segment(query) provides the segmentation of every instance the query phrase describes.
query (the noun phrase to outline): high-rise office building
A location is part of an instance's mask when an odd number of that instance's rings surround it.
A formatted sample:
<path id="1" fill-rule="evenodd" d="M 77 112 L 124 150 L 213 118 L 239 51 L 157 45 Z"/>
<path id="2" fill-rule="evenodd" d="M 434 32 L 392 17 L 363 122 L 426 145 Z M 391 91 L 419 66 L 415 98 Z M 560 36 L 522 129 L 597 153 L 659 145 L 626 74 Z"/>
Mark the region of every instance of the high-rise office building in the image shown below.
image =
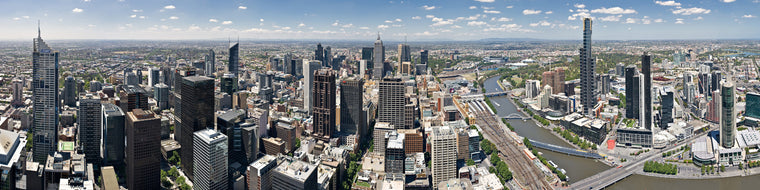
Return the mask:
<path id="1" fill-rule="evenodd" d="M 361 55 L 361 60 L 365 60 L 366 62 L 365 70 L 362 71 L 366 74 L 371 74 L 372 70 L 374 69 L 373 62 L 373 54 L 374 48 L 372 47 L 363 47 L 361 51 L 362 57 Z"/>
<path id="2" fill-rule="evenodd" d="M 405 90 L 404 82 L 399 78 L 383 78 L 379 85 L 379 90 L 378 94 L 379 98 L 378 106 L 378 122 L 387 122 L 399 129 L 410 128 L 405 125 L 405 118 L 404 111 L 406 103 Z"/>
<path id="3" fill-rule="evenodd" d="M 364 96 L 363 93 L 364 80 L 361 78 L 353 77 L 342 80 L 340 91 L 340 130 L 342 133 L 353 134 L 357 134 L 362 140 L 367 134 L 366 118 L 363 109 Z"/>
<path id="4" fill-rule="evenodd" d="M 125 72 L 124 77 L 124 83 L 122 84 L 129 85 L 134 85 L 136 86 L 140 84 L 139 82 L 139 78 L 134 72 L 128 71 L 130 72 Z"/>
<path id="5" fill-rule="evenodd" d="M 359 63 L 359 68 L 357 72 L 357 76 L 358 74 L 360 78 L 365 78 L 365 76 L 367 72 L 367 60 L 360 60 Z"/>
<path id="6" fill-rule="evenodd" d="M 248 190 L 267 190 L 272 188 L 271 183 L 271 174 L 272 173 L 268 172 L 277 166 L 277 160 L 275 156 L 269 155 L 265 155 L 249 165 L 246 172 L 247 184 Z"/>
<path id="7" fill-rule="evenodd" d="M 711 72 L 711 91 L 713 91 L 720 90 L 722 78 L 722 73 L 720 70 L 716 70 Z"/>
<path id="8" fill-rule="evenodd" d="M 101 121 L 102 125 L 101 153 L 101 157 L 104 165 L 122 165 L 124 161 L 124 142 L 125 134 L 124 136 L 125 122 L 125 114 L 120 107 L 110 103 L 102 104 L 102 115 Z"/>
<path id="9" fill-rule="evenodd" d="M 532 98 L 538 96 L 539 92 L 541 88 L 541 82 L 538 80 L 526 80 L 525 86 L 526 98 Z"/>
<path id="10" fill-rule="evenodd" d="M 582 113 L 588 115 L 592 115 L 592 109 L 596 106 L 597 102 L 597 98 L 595 93 L 596 89 L 596 82 L 594 79 L 596 60 L 593 56 L 591 49 L 592 43 L 591 34 L 592 36 L 592 22 L 591 18 L 584 18 L 583 39 L 583 46 L 580 50 L 580 75 L 581 95 L 580 97 L 583 108 Z"/>
<path id="11" fill-rule="evenodd" d="M 238 84 L 237 77 L 234 75 L 230 73 L 225 73 L 220 80 L 220 91 L 228 94 L 231 95 L 238 90 L 237 88 Z"/>
<path id="12" fill-rule="evenodd" d="M 320 61 L 313 60 L 309 60 L 303 59 L 303 67 L 304 77 L 302 89 L 303 91 L 302 96 L 303 94 L 303 103 L 304 109 L 310 113 L 312 112 L 312 100 L 313 102 L 312 93 L 314 77 L 314 72 L 322 68 Z"/>
<path id="13" fill-rule="evenodd" d="M 44 163 L 49 155 L 56 150 L 58 135 L 58 131 L 59 97 L 58 82 L 59 52 L 52 50 L 43 40 L 38 26 L 38 37 L 34 39 L 32 56 L 33 56 L 32 80 L 33 102 L 33 116 L 32 127 L 34 135 L 33 138 L 33 162 Z"/>
<path id="14" fill-rule="evenodd" d="M 231 73 L 235 75 L 236 76 L 238 76 L 239 58 L 239 43 L 234 43 L 229 49 L 229 53 L 228 70 L 227 68 L 228 73 Z"/>
<path id="15" fill-rule="evenodd" d="M 382 41 L 381 41 L 379 33 L 377 39 L 374 43 L 372 63 L 373 65 L 373 69 L 372 78 L 378 80 L 382 79 L 385 75 L 384 61 L 385 59 L 385 50 Z"/>
<path id="16" fill-rule="evenodd" d="M 639 93 L 640 95 L 639 82 L 640 80 L 635 65 L 631 65 L 625 68 L 625 93 L 626 103 L 625 107 L 626 111 L 625 113 L 626 118 L 633 119 L 638 119 L 639 113 Z"/>
<path id="17" fill-rule="evenodd" d="M 311 164 L 298 160 L 285 159 L 276 167 L 269 171 L 271 179 L 271 186 L 273 190 L 309 190 L 318 189 L 318 185 L 317 178 L 318 174 L 316 165 Z"/>
<path id="18" fill-rule="evenodd" d="M 407 62 L 411 62 L 411 55 L 410 46 L 406 44 L 399 44 L 398 47 L 398 62 L 400 63 Z"/>
<path id="19" fill-rule="evenodd" d="M 182 78 L 181 106 L 180 115 L 180 137 L 179 142 L 182 148 L 181 152 L 182 168 L 184 168 L 189 179 L 193 180 L 193 145 L 193 134 L 197 131 L 209 128 L 213 128 L 215 119 L 214 114 L 214 80 L 204 76 L 192 76 Z"/>
<path id="20" fill-rule="evenodd" d="M 387 173 L 395 173 L 397 174 L 404 173 L 404 162 L 406 153 L 404 149 L 404 145 L 405 133 L 398 133 L 394 131 L 386 135 L 387 142 L 387 146 L 385 150 L 385 165 L 384 170 Z"/>
<path id="21" fill-rule="evenodd" d="M 161 124 L 160 117 L 156 116 L 152 111 L 139 109 L 135 109 L 127 113 L 125 133 L 126 137 L 126 147 L 125 154 L 127 177 L 127 188 L 132 189 L 160 189 L 161 150 Z M 181 162 L 186 162 L 183 158 Z"/>
<path id="22" fill-rule="evenodd" d="M 15 78 L 17 79 L 13 79 L 11 86 L 13 90 L 13 98 L 11 102 L 12 106 L 23 106 L 24 104 L 24 100 L 23 93 L 24 83 L 23 79 L 21 79 Z"/>
<path id="23" fill-rule="evenodd" d="M 682 83 L 684 100 L 684 106 L 688 107 L 694 101 L 692 101 L 694 94 L 692 89 L 693 87 L 693 82 L 694 76 L 691 74 L 693 73 L 685 72 L 683 74 L 683 79 Z"/>
<path id="24" fill-rule="evenodd" d="M 312 114 L 314 133 L 317 138 L 324 140 L 328 140 L 334 135 L 336 118 L 336 88 L 335 79 L 337 72 L 331 69 L 324 68 L 319 70 L 314 73 L 313 96 L 313 103 Z"/>
<path id="25" fill-rule="evenodd" d="M 420 53 L 420 62 L 417 64 L 421 64 L 426 65 L 428 64 L 428 57 L 429 51 L 427 50 L 421 50 Z"/>
<path id="26" fill-rule="evenodd" d="M 158 84 L 160 83 L 160 69 L 156 67 L 151 67 L 150 69 L 149 67 L 148 80 L 148 85 L 149 87 L 153 87 Z"/>
<path id="27" fill-rule="evenodd" d="M 320 61 L 320 65 L 323 66 L 325 66 L 324 57 L 325 54 L 323 46 L 322 47 L 321 43 L 318 43 L 314 55 L 314 60 Z"/>
<path id="28" fill-rule="evenodd" d="M 720 92 L 720 113 L 719 117 L 720 125 L 720 144 L 725 148 L 730 148 L 734 147 L 734 144 L 737 130 L 736 126 L 735 101 L 735 93 L 734 84 L 728 81 L 724 81 L 721 85 Z"/>
<path id="29" fill-rule="evenodd" d="M 642 67 L 641 71 L 643 75 L 643 89 L 642 87 L 643 95 L 643 109 L 638 111 L 643 112 L 644 118 L 639 120 L 643 120 L 644 126 L 646 129 L 650 130 L 653 125 L 653 119 L 652 114 L 653 110 L 652 105 L 652 89 L 651 66 L 651 55 L 645 52 L 642 56 Z"/>
<path id="30" fill-rule="evenodd" d="M 204 129 L 194 133 L 194 173 L 195 179 L 193 182 L 194 186 L 193 189 L 201 190 L 228 189 L 227 181 L 228 171 L 228 151 L 227 136 L 212 129 Z"/>
<path id="31" fill-rule="evenodd" d="M 433 188 L 435 189 L 440 182 L 456 177 L 457 173 L 456 163 L 457 155 L 457 151 L 456 134 L 453 129 L 448 126 L 442 126 L 440 127 L 434 127 L 432 131 L 431 162 Z"/>
<path id="32" fill-rule="evenodd" d="M 746 95 L 746 99 L 745 116 L 749 118 L 751 118 L 755 120 L 760 119 L 760 94 L 753 92 L 748 92 Z"/>
<path id="33" fill-rule="evenodd" d="M 95 163 L 95 165 L 100 166 L 101 165 L 100 158 L 101 124 L 102 111 L 100 98 L 94 94 L 89 94 L 84 94 L 80 99 L 79 104 L 79 108 L 77 116 L 78 131 L 80 146 L 84 153 L 87 163 Z"/>
<path id="34" fill-rule="evenodd" d="M 64 83 L 63 100 L 65 105 L 72 107 L 76 107 L 76 98 L 77 94 L 76 87 L 76 81 L 73 77 L 69 76 L 65 79 Z"/>
<path id="35" fill-rule="evenodd" d="M 214 77 L 214 73 L 216 72 L 215 61 L 215 51 L 214 53 L 213 49 L 209 49 L 209 53 L 205 55 L 204 63 L 205 62 L 204 68 L 204 72 L 205 76 L 210 77 Z"/>
<path id="36" fill-rule="evenodd" d="M 155 85 L 153 90 L 154 92 L 154 99 L 156 100 L 158 109 L 160 110 L 164 110 L 169 108 L 169 90 L 169 86 L 163 83 L 160 83 Z"/>
<path id="37" fill-rule="evenodd" d="M 120 93 L 120 100 L 122 111 L 129 112 L 134 109 L 139 109 L 148 110 L 151 108 L 148 104 L 148 95 L 142 87 L 133 85 L 122 85 L 121 87 L 122 89 Z"/>
<path id="38" fill-rule="evenodd" d="M 659 112 L 660 114 L 660 128 L 664 130 L 668 129 L 668 124 L 673 122 L 674 95 L 673 89 L 671 87 L 667 86 L 660 91 L 660 95 L 661 99 L 660 104 L 661 104 Z"/>
<path id="39" fill-rule="evenodd" d="M 333 56 L 332 55 L 331 48 L 332 47 L 328 46 L 324 49 L 323 62 L 323 67 L 329 67 L 335 69 L 337 68 L 332 65 L 332 60 Z"/>

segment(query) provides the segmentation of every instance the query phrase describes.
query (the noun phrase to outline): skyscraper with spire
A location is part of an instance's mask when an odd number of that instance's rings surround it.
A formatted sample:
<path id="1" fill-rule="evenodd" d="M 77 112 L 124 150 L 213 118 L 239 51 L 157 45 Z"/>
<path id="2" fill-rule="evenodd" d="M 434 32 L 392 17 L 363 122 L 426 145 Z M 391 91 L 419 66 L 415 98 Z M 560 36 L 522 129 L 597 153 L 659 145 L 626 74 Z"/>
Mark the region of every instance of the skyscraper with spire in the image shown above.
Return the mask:
<path id="1" fill-rule="evenodd" d="M 205 76 L 210 77 L 214 77 L 214 74 L 216 70 L 215 63 L 215 52 L 212 50 L 214 49 L 209 49 L 209 52 L 205 57 L 204 63 L 205 61 L 204 72 Z"/>
<path id="2" fill-rule="evenodd" d="M 378 79 L 376 80 L 382 79 L 385 74 L 384 66 L 385 54 L 385 50 L 383 44 L 378 31 L 378 33 L 377 40 L 375 41 L 373 51 L 373 58 L 372 58 L 374 66 L 373 73 L 373 79 Z"/>
<path id="3" fill-rule="evenodd" d="M 33 161 L 41 163 L 45 162 L 49 154 L 56 150 L 57 138 L 58 109 L 59 105 L 58 98 L 59 91 L 58 84 L 59 52 L 53 50 L 45 43 L 41 37 L 41 31 L 38 24 L 38 37 L 33 40 L 33 69 L 32 73 L 33 109 L 33 116 L 32 127 L 34 135 L 33 138 Z"/>
<path id="4" fill-rule="evenodd" d="M 591 18 L 584 18 L 583 42 L 583 46 L 580 50 L 580 70 L 581 100 L 581 104 L 583 107 L 583 114 L 591 115 L 592 111 L 591 111 L 597 103 L 595 91 L 596 89 L 596 81 L 594 80 L 595 68 L 596 60 L 592 56 L 591 48 L 592 22 Z"/>
<path id="5" fill-rule="evenodd" d="M 229 56 L 228 69 L 228 73 L 231 73 L 235 75 L 236 76 L 238 76 L 239 58 L 239 42 L 234 43 L 229 49 Z"/>

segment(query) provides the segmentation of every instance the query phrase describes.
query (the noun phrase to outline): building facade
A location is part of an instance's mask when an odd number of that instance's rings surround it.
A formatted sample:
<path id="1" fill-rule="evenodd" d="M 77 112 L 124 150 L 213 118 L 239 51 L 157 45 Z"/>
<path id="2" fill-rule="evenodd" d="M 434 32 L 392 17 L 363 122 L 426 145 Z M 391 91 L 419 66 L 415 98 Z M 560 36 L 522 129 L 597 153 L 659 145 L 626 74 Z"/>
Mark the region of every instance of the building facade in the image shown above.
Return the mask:
<path id="1" fill-rule="evenodd" d="M 227 181 L 228 171 L 228 151 L 227 136 L 219 132 L 212 129 L 204 129 L 194 133 L 194 166 L 194 175 L 196 180 L 193 181 L 193 189 L 202 190 L 206 190 L 223 189 L 228 188 Z"/>
<path id="2" fill-rule="evenodd" d="M 125 130 L 126 140 L 126 147 L 125 154 L 127 177 L 127 187 L 130 189 L 156 189 L 160 188 L 161 152 L 161 138 L 160 130 L 161 124 L 160 117 L 156 116 L 152 111 L 139 109 L 135 109 L 127 113 Z"/>

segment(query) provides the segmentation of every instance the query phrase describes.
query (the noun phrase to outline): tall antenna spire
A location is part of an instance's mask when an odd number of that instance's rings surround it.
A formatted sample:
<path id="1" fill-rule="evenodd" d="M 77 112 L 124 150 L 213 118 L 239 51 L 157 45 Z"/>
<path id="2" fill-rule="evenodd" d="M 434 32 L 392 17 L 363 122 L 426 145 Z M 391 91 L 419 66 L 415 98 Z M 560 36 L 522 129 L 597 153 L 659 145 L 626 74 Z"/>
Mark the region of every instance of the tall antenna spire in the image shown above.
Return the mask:
<path id="1" fill-rule="evenodd" d="M 38 20 L 38 38 L 41 38 L 41 33 L 40 24 L 40 20 Z"/>
<path id="2" fill-rule="evenodd" d="M 380 33 L 378 30 L 377 34 L 378 38 L 377 36 L 377 40 L 380 40 Z"/>

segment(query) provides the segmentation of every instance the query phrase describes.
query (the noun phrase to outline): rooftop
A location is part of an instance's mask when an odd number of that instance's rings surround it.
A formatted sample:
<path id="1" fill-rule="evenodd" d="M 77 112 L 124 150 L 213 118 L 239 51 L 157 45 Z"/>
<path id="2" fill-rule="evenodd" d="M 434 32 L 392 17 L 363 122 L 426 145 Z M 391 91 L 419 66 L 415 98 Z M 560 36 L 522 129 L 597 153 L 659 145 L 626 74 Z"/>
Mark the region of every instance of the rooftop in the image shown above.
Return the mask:
<path id="1" fill-rule="evenodd" d="M 205 130 L 198 131 L 194 133 L 196 138 L 199 138 L 205 142 L 211 144 L 222 141 L 226 141 L 227 137 L 227 136 L 215 130 L 211 129 L 203 129 Z"/>
<path id="2" fill-rule="evenodd" d="M 292 161 L 285 161 L 281 163 L 274 169 L 283 174 L 296 179 L 300 181 L 304 181 L 309 177 L 311 173 L 316 171 L 317 167 L 316 166 L 299 160 Z"/>

